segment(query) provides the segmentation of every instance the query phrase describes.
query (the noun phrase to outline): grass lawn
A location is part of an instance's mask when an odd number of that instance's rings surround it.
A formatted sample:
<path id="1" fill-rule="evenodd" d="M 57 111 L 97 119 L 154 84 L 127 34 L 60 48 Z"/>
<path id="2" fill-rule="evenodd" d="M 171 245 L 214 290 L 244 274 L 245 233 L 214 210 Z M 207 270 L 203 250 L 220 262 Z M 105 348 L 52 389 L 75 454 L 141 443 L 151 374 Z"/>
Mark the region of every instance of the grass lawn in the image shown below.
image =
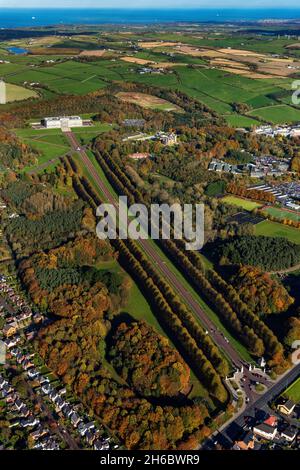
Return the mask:
<path id="1" fill-rule="evenodd" d="M 300 212 L 298 213 L 287 210 L 274 207 L 268 207 L 264 209 L 263 208 L 263 212 L 268 214 L 271 216 L 281 219 L 287 219 L 299 222 L 300 220 Z"/>
<path id="2" fill-rule="evenodd" d="M 283 394 L 283 396 L 288 398 L 295 402 L 295 403 L 299 403 L 300 401 L 300 378 L 298 378 L 291 386 L 287 388 Z"/>
<path id="3" fill-rule="evenodd" d="M 25 128 L 23 129 L 14 129 L 17 136 L 22 139 L 25 143 L 38 150 L 41 154 L 38 158 L 37 164 L 24 168 L 24 171 L 32 170 L 36 166 L 43 165 L 48 161 L 54 159 L 63 155 L 71 149 L 68 141 L 60 129 L 46 129 L 37 130 L 30 128 Z M 88 144 L 92 139 L 104 132 L 108 132 L 112 129 L 112 125 L 105 123 L 96 122 L 94 126 L 89 127 L 77 128 L 72 129 L 79 139 L 82 145 Z M 53 167 L 53 165 L 50 161 L 51 167 Z"/>
<path id="4" fill-rule="evenodd" d="M 7 102 L 11 102 L 25 100 L 31 98 L 38 97 L 38 95 L 35 91 L 16 85 L 8 83 L 6 85 L 6 100 Z"/>
<path id="5" fill-rule="evenodd" d="M 246 210 L 251 211 L 254 209 L 261 207 L 262 204 L 254 201 L 245 199 L 238 197 L 229 195 L 222 198 L 221 200 L 226 203 L 240 207 Z"/>
<path id="6" fill-rule="evenodd" d="M 300 230 L 292 227 L 286 226 L 280 223 L 274 222 L 266 220 L 255 225 L 254 230 L 255 235 L 261 235 L 273 237 L 281 237 L 286 238 L 292 242 L 300 244 Z"/>
<path id="7" fill-rule="evenodd" d="M 101 123 L 95 122 L 93 126 L 89 127 L 81 128 L 73 128 L 72 130 L 75 135 L 80 139 L 80 143 L 83 145 L 89 144 L 88 143 L 102 133 L 111 131 L 113 129 L 113 125 L 111 125 L 107 123 Z"/>
<path id="8" fill-rule="evenodd" d="M 40 152 L 40 154 L 37 159 L 37 163 L 34 165 L 28 166 L 23 169 L 23 173 L 34 169 L 34 168 L 45 164 L 49 161 L 57 158 L 67 153 L 70 149 L 69 143 L 59 129 L 54 129 L 49 133 L 44 130 L 38 131 L 31 129 L 18 129 L 15 131 L 19 138 L 27 144 L 34 148 Z M 53 166 L 53 162 L 49 162 L 49 164 Z"/>

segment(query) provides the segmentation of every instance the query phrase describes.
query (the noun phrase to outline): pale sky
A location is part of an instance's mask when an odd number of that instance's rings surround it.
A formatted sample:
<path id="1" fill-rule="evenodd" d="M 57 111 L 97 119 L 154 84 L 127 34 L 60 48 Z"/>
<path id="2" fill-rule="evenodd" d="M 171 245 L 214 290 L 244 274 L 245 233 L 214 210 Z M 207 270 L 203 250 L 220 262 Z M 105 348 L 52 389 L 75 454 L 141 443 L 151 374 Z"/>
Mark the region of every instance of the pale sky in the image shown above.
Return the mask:
<path id="1" fill-rule="evenodd" d="M 247 9 L 254 8 L 292 8 L 299 7 L 299 0 L 251 0 L 250 5 L 241 5 L 241 0 L 164 0 L 164 3 L 160 0 L 79 0 L 44 0 L 42 4 L 40 0 L 28 0 L 24 2 L 24 0 L 0 0 L 0 8 L 68 8 L 123 8 L 165 8 L 185 8 L 189 7 L 200 8 L 235 8 L 240 9 L 244 7 Z"/>

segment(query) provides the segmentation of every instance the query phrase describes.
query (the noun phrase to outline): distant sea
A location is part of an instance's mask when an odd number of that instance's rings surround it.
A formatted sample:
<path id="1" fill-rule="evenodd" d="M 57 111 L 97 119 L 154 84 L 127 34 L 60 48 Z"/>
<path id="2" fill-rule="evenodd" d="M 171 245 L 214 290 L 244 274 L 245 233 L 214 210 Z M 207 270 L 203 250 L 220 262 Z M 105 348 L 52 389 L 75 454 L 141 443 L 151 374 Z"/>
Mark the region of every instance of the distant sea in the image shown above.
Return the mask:
<path id="1" fill-rule="evenodd" d="M 6 9 L 0 8 L 0 28 L 13 28 L 67 24 L 143 24 L 185 22 L 221 22 L 252 21 L 267 19 L 300 19 L 300 9 L 208 9 L 40 9 L 36 8 L 20 9 Z"/>

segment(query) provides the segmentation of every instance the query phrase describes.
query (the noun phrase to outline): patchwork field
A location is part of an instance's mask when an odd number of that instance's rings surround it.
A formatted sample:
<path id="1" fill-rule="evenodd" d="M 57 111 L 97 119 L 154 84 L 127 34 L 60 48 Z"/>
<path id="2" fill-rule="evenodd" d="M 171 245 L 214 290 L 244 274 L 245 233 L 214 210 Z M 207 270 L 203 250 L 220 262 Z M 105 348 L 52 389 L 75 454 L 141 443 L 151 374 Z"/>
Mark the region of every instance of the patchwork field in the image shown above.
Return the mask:
<path id="1" fill-rule="evenodd" d="M 47 94 L 84 94 L 104 88 L 114 81 L 136 82 L 171 89 L 178 89 L 222 115 L 229 125 L 236 127 L 250 127 L 265 122 L 277 124 L 284 123 L 292 123 L 300 121 L 300 109 L 291 104 L 291 85 L 293 78 L 288 75 L 300 74 L 300 60 L 294 57 L 284 58 L 283 54 L 295 52 L 300 56 L 300 50 L 289 48 L 296 42 L 285 39 L 270 39 L 263 41 L 251 38 L 239 38 L 227 37 L 222 34 L 218 36 L 169 33 L 149 33 L 145 36 L 134 32 L 130 34 L 105 33 L 101 45 L 98 37 L 75 36 L 71 38 L 53 37 L 19 41 L 16 45 L 34 49 L 39 55 L 18 56 L 10 55 L 3 49 L 3 58 L 11 62 L 0 64 L 0 74 L 7 81 L 20 86 L 25 82 L 35 82 L 47 87 Z M 153 67 L 169 68 L 168 73 L 154 74 L 138 74 L 139 66 L 149 64 Z M 67 60 L 67 54 L 74 53 L 84 56 L 91 57 L 91 61 Z M 235 103 L 248 105 L 242 115 L 236 112 Z M 135 40 L 139 50 L 132 56 L 132 44 Z M 49 52 L 54 63 L 46 65 L 45 61 L 49 60 Z M 44 97 L 46 91 L 42 91 Z"/>
<path id="2" fill-rule="evenodd" d="M 300 230 L 292 227 L 286 226 L 280 223 L 273 222 L 268 220 L 266 220 L 256 225 L 255 226 L 255 235 L 261 235 L 273 237 L 281 237 L 286 238 L 291 241 L 295 243 L 300 244 Z"/>
<path id="3" fill-rule="evenodd" d="M 222 201 L 229 204 L 234 205 L 235 205 L 249 211 L 261 207 L 261 204 L 254 201 L 248 200 L 234 196 L 229 195 L 231 196 L 226 196 L 222 198 Z"/>
<path id="4" fill-rule="evenodd" d="M 299 57 L 298 51 L 298 47 L 295 47 L 295 41 L 293 38 L 272 36 L 263 41 L 255 36 L 250 34 L 245 38 L 237 36 L 233 37 L 222 33 L 204 35 L 173 32 L 160 33 L 152 32 L 147 34 L 147 40 L 158 47 L 160 42 L 166 45 L 167 42 L 171 42 L 170 46 L 177 45 L 185 44 L 197 47 L 202 47 L 206 46 L 212 48 L 228 48 L 251 51 L 259 53 L 278 54 L 284 54 L 292 50 L 295 55 Z M 139 40 L 140 36 L 132 34 L 131 39 Z"/>
<path id="5" fill-rule="evenodd" d="M 114 70 L 113 64 L 109 61 L 103 61 L 100 66 L 98 62 L 86 63 L 79 63 L 70 60 L 65 62 L 59 63 L 52 66 L 31 68 L 29 67 L 22 69 L 10 76 L 10 71 L 8 74 L 11 81 L 16 84 L 23 84 L 25 81 L 30 82 L 34 82 L 47 86 L 51 90 L 57 93 L 84 94 L 100 89 L 108 85 L 104 80 L 120 80 L 120 76 L 119 72 Z M 125 63 L 124 68 L 127 72 L 127 67 Z M 110 64 L 111 68 L 106 67 Z M 3 75 L 5 79 L 6 74 Z"/>
<path id="6" fill-rule="evenodd" d="M 126 62 L 141 65 L 151 65 L 151 67 L 156 68 L 168 68 L 181 65 L 187 65 L 183 63 L 162 62 L 157 62 L 152 60 L 144 59 L 139 57 L 125 56 L 120 59 Z"/>
<path id="7" fill-rule="evenodd" d="M 183 44 L 178 44 L 170 48 L 181 54 L 197 57 L 202 57 L 208 59 L 209 63 L 222 69 L 224 66 L 226 70 L 237 70 L 250 78 L 264 79 L 267 75 L 272 78 L 275 77 L 286 77 L 291 75 L 300 68 L 300 61 L 295 61 L 289 58 L 280 58 L 265 54 L 242 49 L 235 49 L 230 47 L 224 48 L 203 47 L 199 48 L 192 46 Z"/>
<path id="8" fill-rule="evenodd" d="M 82 56 L 103 57 L 106 52 L 106 50 L 82 50 L 79 55 Z"/>

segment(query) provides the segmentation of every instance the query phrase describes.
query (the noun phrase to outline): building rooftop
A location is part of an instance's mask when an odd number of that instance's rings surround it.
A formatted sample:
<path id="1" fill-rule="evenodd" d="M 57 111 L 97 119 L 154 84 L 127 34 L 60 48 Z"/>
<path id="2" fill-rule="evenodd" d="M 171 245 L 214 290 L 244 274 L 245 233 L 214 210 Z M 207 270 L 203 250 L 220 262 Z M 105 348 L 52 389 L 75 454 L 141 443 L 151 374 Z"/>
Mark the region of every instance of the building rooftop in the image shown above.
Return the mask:
<path id="1" fill-rule="evenodd" d="M 55 117 L 45 117 L 44 119 L 48 121 L 59 121 L 63 119 L 82 120 L 80 116 L 57 116 Z"/>

